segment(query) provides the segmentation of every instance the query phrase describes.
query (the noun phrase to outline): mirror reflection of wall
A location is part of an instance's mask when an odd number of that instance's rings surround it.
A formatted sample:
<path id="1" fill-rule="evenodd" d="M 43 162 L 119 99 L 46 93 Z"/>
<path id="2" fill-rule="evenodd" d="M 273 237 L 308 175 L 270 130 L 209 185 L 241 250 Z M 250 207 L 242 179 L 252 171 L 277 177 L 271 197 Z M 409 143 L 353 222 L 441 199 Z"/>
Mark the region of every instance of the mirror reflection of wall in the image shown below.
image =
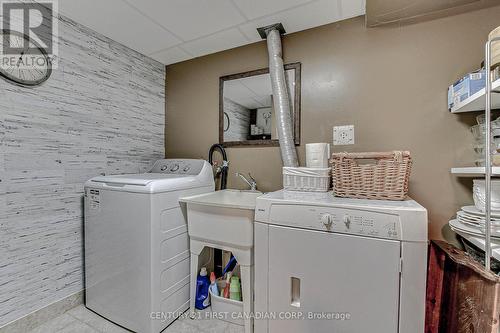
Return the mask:
<path id="1" fill-rule="evenodd" d="M 224 139 L 228 141 L 240 141 L 247 140 L 249 135 L 250 123 L 250 110 L 243 106 L 228 98 L 224 98 L 224 111 L 225 115 L 224 134 Z"/>
<path id="2" fill-rule="evenodd" d="M 256 119 L 255 126 L 261 133 L 258 134 L 271 135 L 271 126 L 273 114 L 273 108 L 271 107 L 265 107 L 263 108 L 259 108 L 255 110 L 256 115 Z"/>
<path id="3" fill-rule="evenodd" d="M 220 126 L 222 133 L 221 141 L 230 145 L 251 144 L 251 142 L 258 142 L 262 144 L 268 141 L 272 143 L 278 139 L 276 128 L 276 122 L 274 109 L 270 75 L 266 70 L 260 70 L 258 71 L 235 75 L 221 78 L 221 120 L 223 122 Z M 296 89 L 296 74 L 297 66 L 300 70 L 300 64 L 293 64 L 293 68 L 287 68 L 285 72 L 292 113 L 295 113 L 295 102 L 297 99 L 297 94 L 300 94 L 300 89 Z M 298 119 L 296 116 L 291 118 Z"/>

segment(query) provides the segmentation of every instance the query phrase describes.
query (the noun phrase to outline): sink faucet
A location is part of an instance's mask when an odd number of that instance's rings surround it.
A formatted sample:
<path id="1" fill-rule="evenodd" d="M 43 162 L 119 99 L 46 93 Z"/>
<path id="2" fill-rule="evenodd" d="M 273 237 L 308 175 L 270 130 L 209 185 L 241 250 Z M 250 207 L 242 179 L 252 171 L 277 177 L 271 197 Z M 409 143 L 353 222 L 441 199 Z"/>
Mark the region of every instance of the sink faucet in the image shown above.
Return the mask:
<path id="1" fill-rule="evenodd" d="M 257 189 L 257 184 L 256 180 L 252 177 L 250 173 L 248 174 L 249 178 L 248 180 L 242 173 L 237 172 L 236 175 L 237 176 L 241 178 L 245 183 L 247 183 L 250 188 L 251 191 L 256 191 Z"/>

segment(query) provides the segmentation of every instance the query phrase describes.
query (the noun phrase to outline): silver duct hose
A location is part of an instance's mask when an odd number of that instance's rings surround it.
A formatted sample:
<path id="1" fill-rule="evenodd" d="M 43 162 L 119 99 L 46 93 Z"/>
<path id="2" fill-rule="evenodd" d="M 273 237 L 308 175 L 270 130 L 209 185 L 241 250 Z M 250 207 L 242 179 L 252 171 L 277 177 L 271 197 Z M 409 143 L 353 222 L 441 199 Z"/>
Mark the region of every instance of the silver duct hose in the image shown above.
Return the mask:
<path id="1" fill-rule="evenodd" d="M 284 167 L 298 167 L 298 162 L 297 153 L 295 148 L 293 124 L 287 85 L 282 56 L 281 34 L 276 28 L 267 31 L 267 43 L 269 58 L 269 68 L 272 86 L 273 100 L 274 108 L 276 115 L 277 127 L 282 160 Z"/>

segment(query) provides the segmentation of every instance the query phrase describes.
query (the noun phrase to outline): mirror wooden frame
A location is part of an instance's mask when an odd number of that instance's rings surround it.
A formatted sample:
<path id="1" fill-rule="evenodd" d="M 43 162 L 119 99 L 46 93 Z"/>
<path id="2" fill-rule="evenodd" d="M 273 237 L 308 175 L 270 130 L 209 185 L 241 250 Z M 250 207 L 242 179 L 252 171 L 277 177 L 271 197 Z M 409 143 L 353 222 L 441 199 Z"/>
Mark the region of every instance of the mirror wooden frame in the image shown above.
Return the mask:
<path id="1" fill-rule="evenodd" d="M 228 141 L 224 143 L 224 105 L 223 101 L 224 95 L 224 82 L 258 75 L 269 74 L 269 67 L 257 70 L 223 76 L 219 78 L 219 143 L 226 147 L 265 147 L 267 146 L 272 147 L 279 146 L 279 140 L 274 139 L 264 140 Z M 297 62 L 284 65 L 285 70 L 289 70 L 293 69 L 295 72 L 294 117 L 294 141 L 296 146 L 300 145 L 301 96 L 301 63 Z"/>

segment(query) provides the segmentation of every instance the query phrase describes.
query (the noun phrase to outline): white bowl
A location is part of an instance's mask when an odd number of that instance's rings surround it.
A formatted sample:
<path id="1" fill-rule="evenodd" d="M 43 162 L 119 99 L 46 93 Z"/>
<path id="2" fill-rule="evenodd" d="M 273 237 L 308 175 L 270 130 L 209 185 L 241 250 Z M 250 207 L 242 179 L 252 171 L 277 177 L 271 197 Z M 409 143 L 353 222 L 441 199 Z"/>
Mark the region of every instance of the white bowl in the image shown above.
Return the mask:
<path id="1" fill-rule="evenodd" d="M 473 188 L 473 196 L 475 207 L 482 212 L 486 211 L 485 210 L 485 181 L 483 180 L 476 179 L 472 181 L 474 185 Z M 500 180 L 491 180 L 491 211 L 500 211 Z"/>

